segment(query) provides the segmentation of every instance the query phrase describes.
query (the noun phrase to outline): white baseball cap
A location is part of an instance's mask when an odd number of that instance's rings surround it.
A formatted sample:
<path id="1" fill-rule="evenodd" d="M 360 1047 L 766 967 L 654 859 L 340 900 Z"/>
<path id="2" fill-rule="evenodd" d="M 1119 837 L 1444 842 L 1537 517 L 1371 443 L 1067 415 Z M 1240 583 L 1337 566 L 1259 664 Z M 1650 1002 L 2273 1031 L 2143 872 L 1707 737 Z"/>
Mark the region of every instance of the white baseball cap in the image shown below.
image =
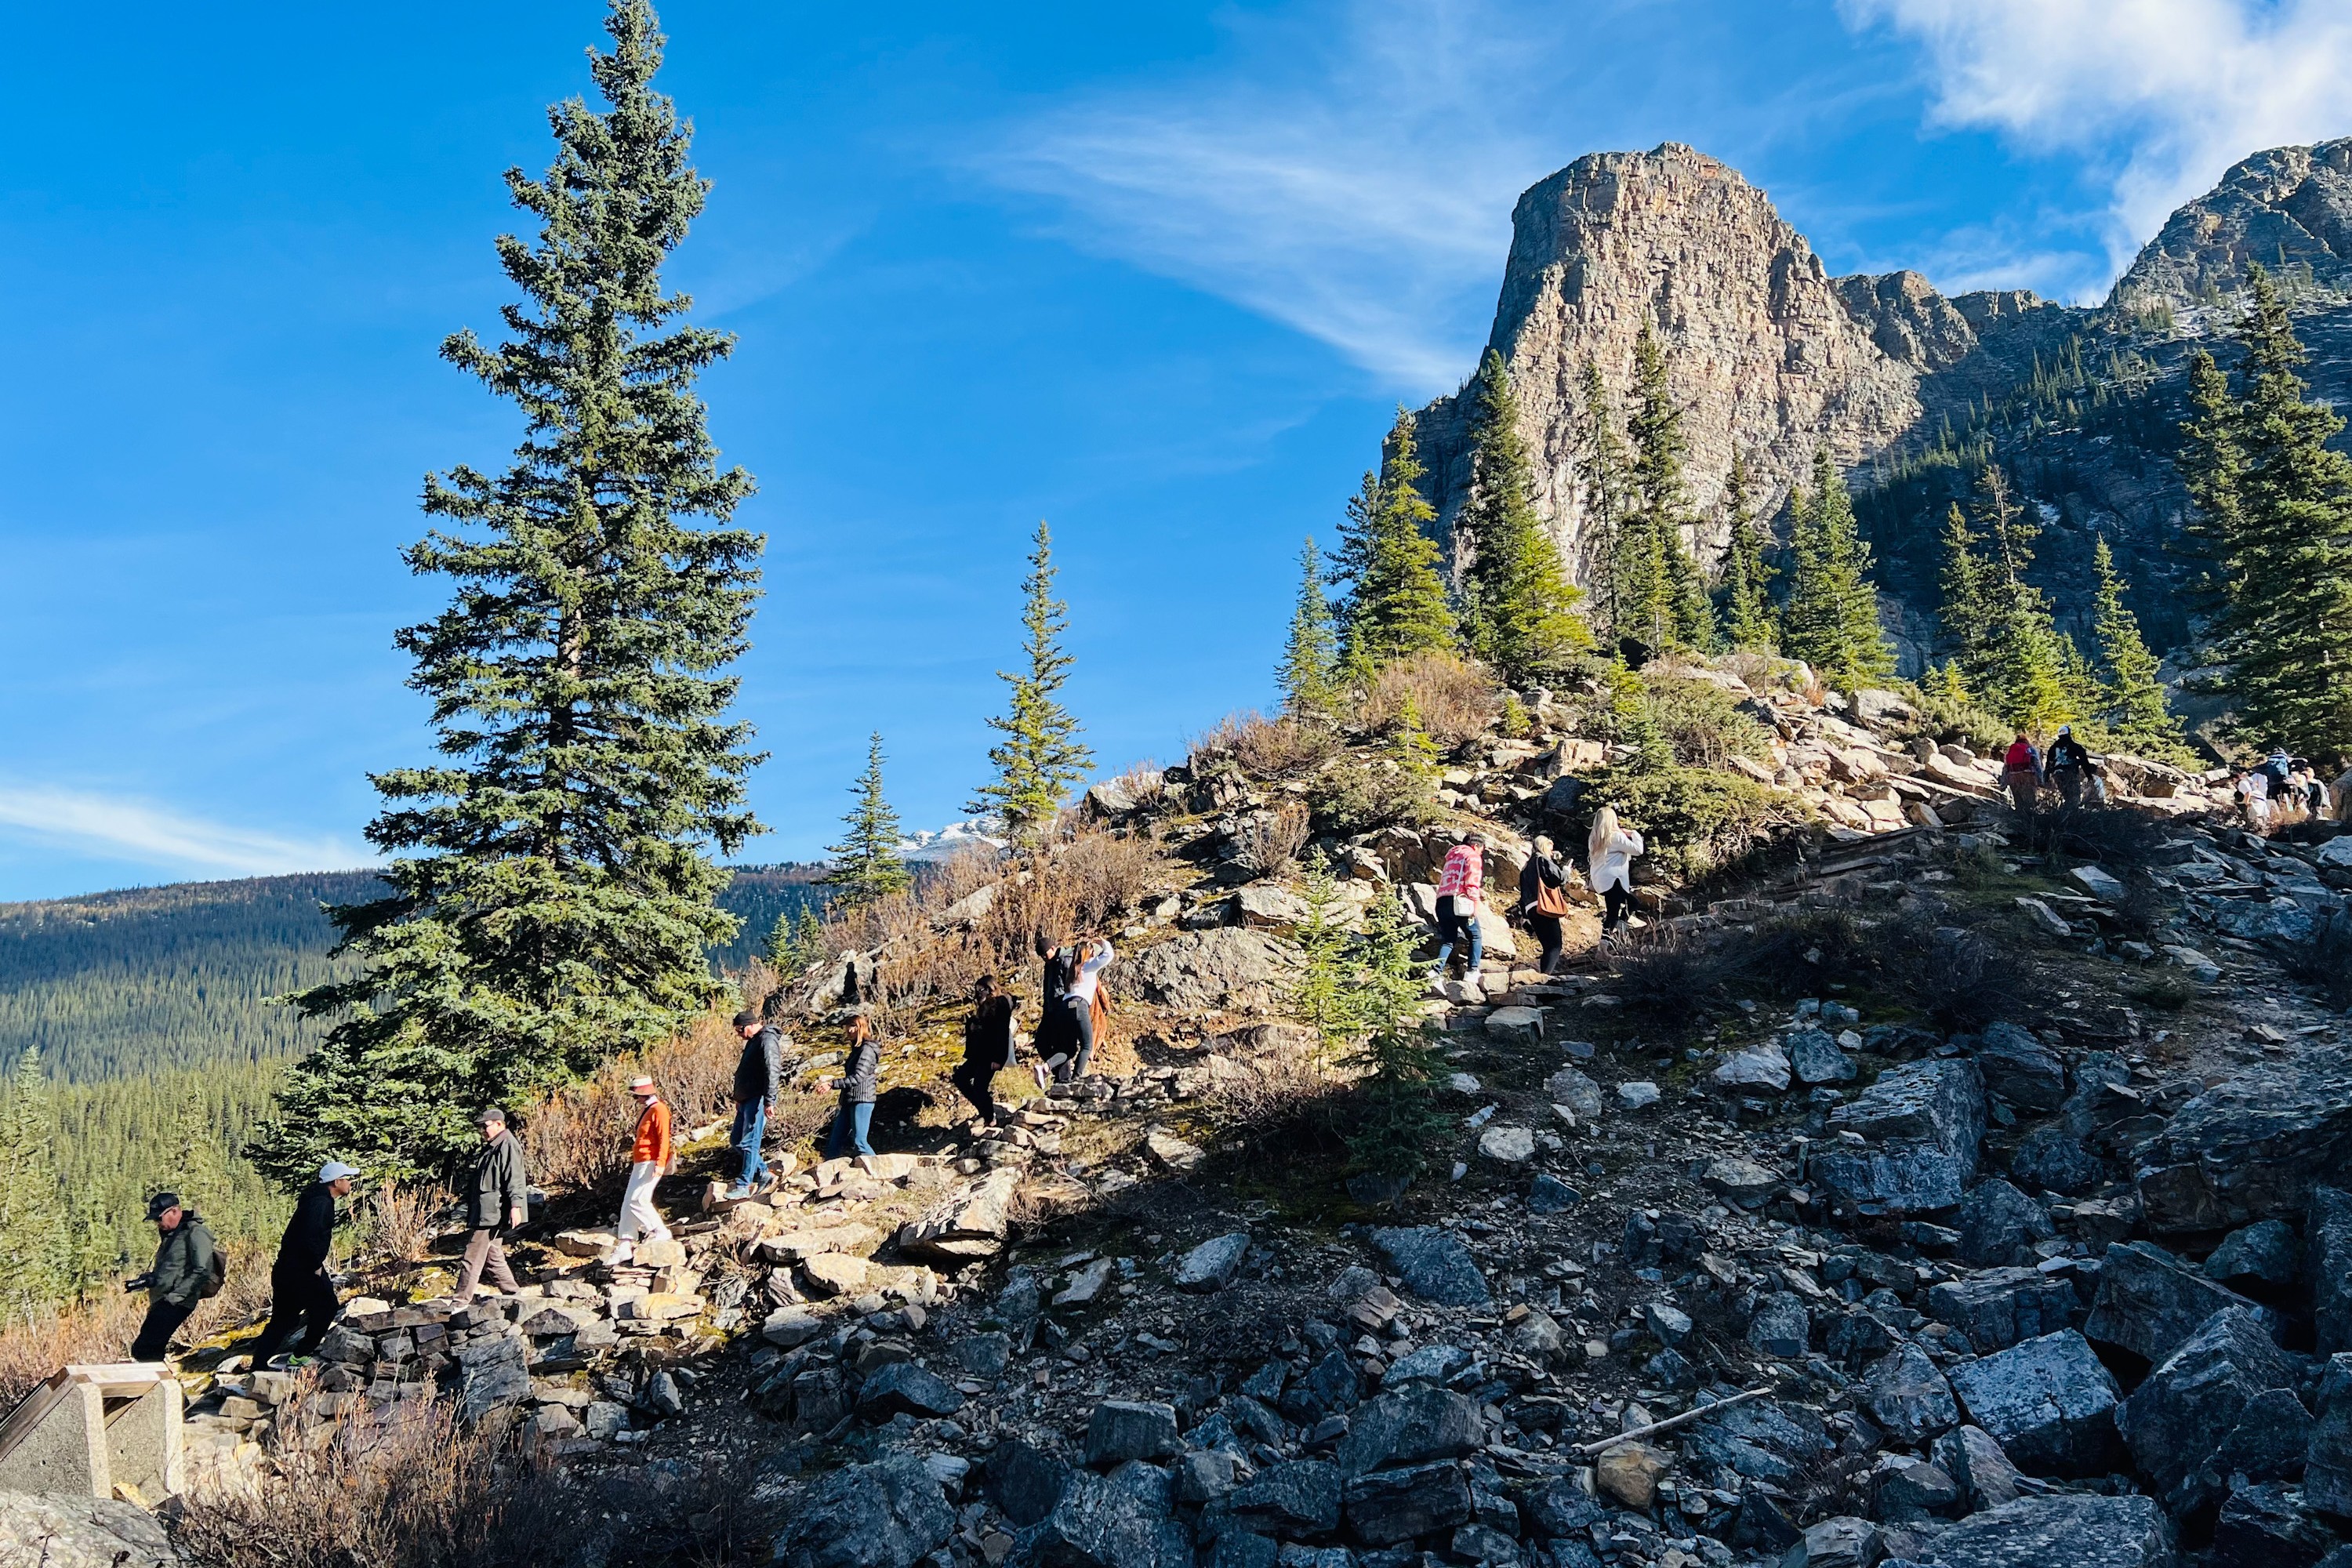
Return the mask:
<path id="1" fill-rule="evenodd" d="M 633 1079 L 628 1087 L 631 1094 L 653 1094 L 656 1092 L 655 1081 L 649 1077 L 640 1075 Z"/>
<path id="2" fill-rule="evenodd" d="M 321 1182 L 331 1182 L 346 1178 L 356 1178 L 362 1173 L 357 1167 L 338 1161 L 331 1160 L 320 1165 L 317 1179 Z"/>

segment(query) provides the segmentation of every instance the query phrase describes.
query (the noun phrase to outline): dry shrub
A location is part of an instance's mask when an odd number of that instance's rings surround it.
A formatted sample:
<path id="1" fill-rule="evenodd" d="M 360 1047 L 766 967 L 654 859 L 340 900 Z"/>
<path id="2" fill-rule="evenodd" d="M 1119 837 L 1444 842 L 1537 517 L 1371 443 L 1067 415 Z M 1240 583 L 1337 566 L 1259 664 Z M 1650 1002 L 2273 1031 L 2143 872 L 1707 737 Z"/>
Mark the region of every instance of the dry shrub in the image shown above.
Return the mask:
<path id="1" fill-rule="evenodd" d="M 1381 670 L 1365 697 L 1362 711 L 1364 721 L 1376 728 L 1392 724 L 1402 711 L 1406 696 L 1411 696 L 1424 731 L 1444 744 L 1454 745 L 1486 733 L 1502 709 L 1500 693 L 1488 673 L 1454 655 L 1440 650 L 1426 650 L 1400 660 Z"/>
<path id="2" fill-rule="evenodd" d="M 743 1046 L 729 1021 L 732 1011 L 715 1009 L 698 1018 L 684 1036 L 656 1047 L 638 1058 L 617 1059 L 589 1079 L 557 1090 L 520 1117 L 520 1131 L 530 1171 L 544 1185 L 592 1190 L 624 1177 L 637 1111 L 625 1086 L 639 1072 L 653 1077 L 682 1132 L 730 1110 L 733 1073 Z"/>
<path id="3" fill-rule="evenodd" d="M 1269 720 L 1253 710 L 1229 715 L 1191 743 L 1189 763 L 1196 769 L 1221 757 L 1230 756 L 1254 777 L 1276 780 L 1302 777 L 1318 770 L 1341 751 L 1338 738 L 1324 727 L 1286 717 Z"/>
<path id="4" fill-rule="evenodd" d="M 1289 1143 L 1304 1130 L 1328 1131 L 1336 1101 L 1349 1087 L 1353 1079 L 1323 1060 L 1310 1037 L 1285 1038 L 1213 1077 L 1207 1098 L 1221 1126 L 1244 1143 Z"/>
<path id="5" fill-rule="evenodd" d="M 1162 799 L 1166 793 L 1166 783 L 1163 768 L 1150 759 L 1142 759 L 1131 764 L 1112 781 L 1141 807 L 1148 807 Z"/>
<path id="6" fill-rule="evenodd" d="M 1310 813 L 1303 801 L 1286 800 L 1271 811 L 1254 816 L 1243 825 L 1236 837 L 1236 854 L 1241 864 L 1259 877 L 1276 876 L 1295 866 L 1310 833 Z"/>
<path id="7" fill-rule="evenodd" d="M 371 1249 L 401 1263 L 413 1263 L 422 1258 L 438 1228 L 438 1216 L 454 1200 L 454 1193 L 440 1184 L 407 1187 L 386 1182 L 371 1198 Z"/>

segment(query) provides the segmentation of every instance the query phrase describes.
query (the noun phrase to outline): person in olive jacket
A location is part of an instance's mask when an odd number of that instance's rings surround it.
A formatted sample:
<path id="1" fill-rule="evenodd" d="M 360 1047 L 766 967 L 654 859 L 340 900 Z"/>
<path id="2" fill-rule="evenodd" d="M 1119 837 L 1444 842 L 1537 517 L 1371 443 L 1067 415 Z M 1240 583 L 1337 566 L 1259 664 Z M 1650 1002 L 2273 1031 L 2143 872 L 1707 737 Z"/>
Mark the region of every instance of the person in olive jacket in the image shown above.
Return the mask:
<path id="1" fill-rule="evenodd" d="M 304 1350 L 315 1353 L 341 1307 L 327 1268 L 335 1218 L 335 1200 L 350 1194 L 358 1168 L 331 1159 L 320 1167 L 316 1180 L 303 1190 L 286 1229 L 271 1271 L 272 1313 L 265 1330 L 250 1352 L 257 1366 L 269 1362 L 299 1331 L 304 1335 Z"/>
<path id="2" fill-rule="evenodd" d="M 527 1217 L 529 1178 L 519 1140 L 508 1130 L 504 1110 L 494 1107 L 483 1111 L 478 1121 L 484 1139 L 465 1186 L 469 1230 L 463 1263 L 453 1293 L 461 1305 L 471 1303 L 477 1287 L 486 1271 L 493 1288 L 509 1295 L 520 1290 L 499 1238 L 505 1231 L 520 1226 Z"/>
<path id="3" fill-rule="evenodd" d="M 184 1206 L 178 1194 L 164 1192 L 153 1195 L 148 1206 L 148 1218 L 158 1226 L 161 1239 L 150 1271 L 126 1282 L 126 1290 L 147 1289 L 152 1302 L 129 1354 L 134 1362 L 163 1362 L 172 1337 L 205 1297 L 214 1293 L 218 1248 L 215 1238 L 194 1210 Z"/>

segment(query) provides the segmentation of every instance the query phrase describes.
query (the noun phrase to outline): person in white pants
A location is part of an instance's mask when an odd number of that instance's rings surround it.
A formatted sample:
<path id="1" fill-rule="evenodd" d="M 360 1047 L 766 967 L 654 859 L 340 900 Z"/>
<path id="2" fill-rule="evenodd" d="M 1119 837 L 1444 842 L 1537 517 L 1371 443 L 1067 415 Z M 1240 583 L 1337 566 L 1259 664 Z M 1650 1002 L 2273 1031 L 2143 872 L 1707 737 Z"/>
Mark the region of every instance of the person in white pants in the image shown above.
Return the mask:
<path id="1" fill-rule="evenodd" d="M 617 1229 L 619 1243 L 614 1255 L 615 1263 L 625 1263 L 632 1258 L 637 1239 L 669 1240 L 671 1233 L 653 1202 L 657 1182 L 674 1167 L 675 1158 L 671 1113 L 649 1077 L 638 1076 L 628 1087 L 640 1110 Z"/>

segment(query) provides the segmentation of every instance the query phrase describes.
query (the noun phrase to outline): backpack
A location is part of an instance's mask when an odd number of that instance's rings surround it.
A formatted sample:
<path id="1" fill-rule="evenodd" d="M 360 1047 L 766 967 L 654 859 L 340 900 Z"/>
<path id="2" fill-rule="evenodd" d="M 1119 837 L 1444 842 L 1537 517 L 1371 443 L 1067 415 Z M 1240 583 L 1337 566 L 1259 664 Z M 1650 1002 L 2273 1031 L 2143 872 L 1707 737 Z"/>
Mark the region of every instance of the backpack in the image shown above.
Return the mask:
<path id="1" fill-rule="evenodd" d="M 198 1291 L 200 1299 L 210 1299 L 219 1295 L 225 1286 L 227 1276 L 227 1262 L 226 1249 L 217 1238 L 214 1238 L 205 1279 Z"/>

